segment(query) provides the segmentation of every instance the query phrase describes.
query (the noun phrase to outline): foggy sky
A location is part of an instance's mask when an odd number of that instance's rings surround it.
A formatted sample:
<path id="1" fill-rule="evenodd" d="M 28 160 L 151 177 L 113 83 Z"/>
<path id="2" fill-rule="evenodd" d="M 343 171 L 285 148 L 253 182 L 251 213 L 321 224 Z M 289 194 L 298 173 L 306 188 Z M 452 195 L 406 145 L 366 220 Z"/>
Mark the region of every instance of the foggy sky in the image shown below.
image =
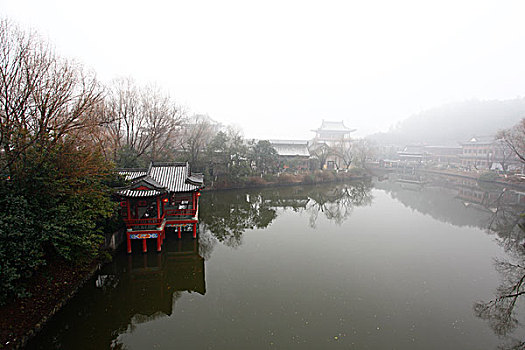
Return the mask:
<path id="1" fill-rule="evenodd" d="M 108 81 L 115 77 L 130 76 L 141 82 L 155 82 L 170 92 L 173 98 L 193 113 L 203 113 L 225 124 L 235 124 L 243 129 L 245 136 L 264 139 L 287 138 L 308 139 L 314 135 L 310 130 L 318 127 L 322 120 L 344 120 L 347 126 L 358 130 L 354 136 L 362 136 L 383 130 L 414 113 L 446 103 L 471 99 L 506 99 L 524 96 L 525 80 L 525 4 L 521 1 L 293 1 L 129 1 L 97 0 L 78 2 L 62 0 L 0 0 L 0 16 L 12 19 L 23 27 L 32 26 L 53 44 L 61 55 L 79 60 L 97 72 L 101 80 Z"/>

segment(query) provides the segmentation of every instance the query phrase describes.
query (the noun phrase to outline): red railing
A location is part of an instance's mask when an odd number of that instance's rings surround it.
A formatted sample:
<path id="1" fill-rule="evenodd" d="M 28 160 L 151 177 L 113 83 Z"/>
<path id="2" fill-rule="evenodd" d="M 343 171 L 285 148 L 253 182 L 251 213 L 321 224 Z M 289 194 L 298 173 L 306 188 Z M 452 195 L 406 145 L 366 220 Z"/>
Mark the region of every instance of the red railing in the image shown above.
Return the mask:
<path id="1" fill-rule="evenodd" d="M 196 212 L 196 209 L 166 209 L 165 211 L 165 215 L 168 216 L 195 216 Z"/>
<path id="2" fill-rule="evenodd" d="M 151 218 L 131 219 L 125 219 L 124 221 L 127 227 L 138 226 L 160 226 L 164 220 L 164 216 L 160 217 L 162 218 Z"/>

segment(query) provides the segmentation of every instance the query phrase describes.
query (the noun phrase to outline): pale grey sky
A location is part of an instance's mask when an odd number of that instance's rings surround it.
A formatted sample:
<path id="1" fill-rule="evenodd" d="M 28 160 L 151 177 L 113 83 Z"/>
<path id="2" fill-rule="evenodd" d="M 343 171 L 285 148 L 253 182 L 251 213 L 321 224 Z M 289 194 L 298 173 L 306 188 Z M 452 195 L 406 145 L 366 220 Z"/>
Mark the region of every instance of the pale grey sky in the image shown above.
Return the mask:
<path id="1" fill-rule="evenodd" d="M 222 123 L 239 125 L 248 138 L 311 138 L 310 130 L 319 126 L 322 120 L 344 120 L 347 126 L 358 129 L 357 137 L 382 130 L 419 111 L 450 102 L 471 99 L 508 99 L 525 95 L 525 1 L 442 0 L 438 1 L 380 0 L 362 1 L 231 1 L 92 0 L 88 1 L 56 0 L 0 0 L 0 14 L 15 21 L 23 27 L 33 27 L 54 44 L 61 55 L 79 60 L 96 71 L 101 80 L 108 81 L 115 77 L 130 76 L 141 82 L 155 82 L 170 92 L 174 99 L 192 112 L 206 114 Z"/>

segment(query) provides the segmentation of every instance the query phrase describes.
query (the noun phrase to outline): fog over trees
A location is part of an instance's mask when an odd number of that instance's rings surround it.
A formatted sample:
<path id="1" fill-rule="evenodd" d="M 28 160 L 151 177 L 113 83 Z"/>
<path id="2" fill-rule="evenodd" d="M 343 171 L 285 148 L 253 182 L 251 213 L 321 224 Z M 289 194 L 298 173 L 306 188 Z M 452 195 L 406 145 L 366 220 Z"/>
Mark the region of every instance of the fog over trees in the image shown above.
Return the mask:
<path id="1" fill-rule="evenodd" d="M 389 132 L 372 134 L 369 138 L 383 144 L 404 144 L 419 143 L 433 145 L 456 146 L 460 142 L 466 141 L 474 136 L 494 136 L 499 130 L 509 128 L 519 122 L 525 115 L 525 98 L 499 101 L 495 100 L 489 101 L 474 100 L 457 103 L 453 103 L 430 109 L 409 117 L 391 128 Z"/>

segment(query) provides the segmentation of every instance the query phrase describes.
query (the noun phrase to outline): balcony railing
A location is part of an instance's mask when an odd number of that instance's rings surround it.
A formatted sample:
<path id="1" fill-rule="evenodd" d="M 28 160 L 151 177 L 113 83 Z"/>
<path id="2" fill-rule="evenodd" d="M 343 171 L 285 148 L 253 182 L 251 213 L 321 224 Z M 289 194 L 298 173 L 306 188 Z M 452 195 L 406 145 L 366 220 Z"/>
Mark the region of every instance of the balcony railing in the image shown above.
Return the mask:
<path id="1" fill-rule="evenodd" d="M 196 209 L 189 209 L 184 208 L 180 209 L 166 209 L 165 212 L 165 216 L 195 216 L 196 212 Z"/>
<path id="2" fill-rule="evenodd" d="M 162 223 L 164 219 L 164 215 L 160 218 L 151 218 L 131 219 L 125 219 L 124 221 L 126 225 L 128 228 L 136 226 L 161 226 Z"/>

